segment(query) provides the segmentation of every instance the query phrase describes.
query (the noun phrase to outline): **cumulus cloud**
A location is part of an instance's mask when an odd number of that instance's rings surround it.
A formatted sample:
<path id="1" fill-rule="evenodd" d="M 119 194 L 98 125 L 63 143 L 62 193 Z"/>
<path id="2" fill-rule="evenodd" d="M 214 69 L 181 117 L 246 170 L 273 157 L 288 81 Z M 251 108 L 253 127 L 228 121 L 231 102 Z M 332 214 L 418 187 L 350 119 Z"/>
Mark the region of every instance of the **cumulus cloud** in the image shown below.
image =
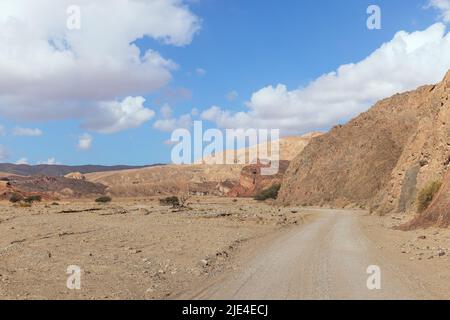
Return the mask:
<path id="1" fill-rule="evenodd" d="M 323 75 L 306 86 L 291 91 L 284 85 L 268 86 L 254 93 L 247 105 L 248 109 L 237 113 L 215 106 L 203 112 L 201 116 L 205 120 L 213 121 L 219 126 L 225 128 L 279 128 L 288 133 L 299 133 L 328 127 L 337 123 L 347 120 L 368 109 L 374 102 L 399 92 L 414 89 L 420 85 L 440 82 L 450 67 L 450 33 L 446 33 L 445 24 L 437 23 L 425 30 L 411 33 L 400 31 L 393 38 L 360 62 L 340 66 L 336 71 Z"/>
<path id="2" fill-rule="evenodd" d="M 177 120 L 177 118 L 162 119 L 155 121 L 153 127 L 156 129 L 160 131 L 166 132 L 170 132 L 180 128 L 184 128 L 187 129 L 191 127 L 192 125 L 192 119 L 191 114 L 187 114 L 180 116 Z"/>
<path id="3" fill-rule="evenodd" d="M 121 101 L 114 101 L 102 102 L 91 110 L 82 125 L 84 129 L 93 130 L 102 133 L 108 134 L 118 132 L 127 129 L 138 127 L 149 120 L 154 117 L 155 113 L 153 110 L 144 107 L 145 98 L 141 97 L 128 97 Z"/>
<path id="4" fill-rule="evenodd" d="M 78 149 L 83 150 L 88 150 L 91 148 L 93 140 L 93 137 L 90 135 L 86 133 L 87 134 L 83 134 L 79 139 L 78 144 Z"/>
<path id="5" fill-rule="evenodd" d="M 85 119 L 89 116 L 88 122 L 102 122 L 102 119 L 90 119 L 94 117 L 123 120 L 115 114 L 122 112 L 120 103 L 113 102 L 128 96 L 141 96 L 155 91 L 166 85 L 171 79 L 171 72 L 176 68 L 176 64 L 150 49 L 143 52 L 136 46 L 135 41 L 145 37 L 150 37 L 168 45 L 181 46 L 189 44 L 200 26 L 200 21 L 181 0 L 155 0 L 151 1 L 133 0 L 80 0 L 75 2 L 81 8 L 81 28 L 77 30 L 70 30 L 66 27 L 69 16 L 66 12 L 68 7 L 74 3 L 70 0 L 34 0 L 31 4 L 29 0 L 0 1 L 0 115 L 18 119 L 33 120 L 66 119 Z M 114 131 L 118 128 L 127 129 L 126 123 L 134 125 L 135 121 L 122 123 L 109 123 L 110 131 Z M 103 110 L 103 114 L 87 111 L 99 108 Z M 148 117 L 149 111 L 142 111 L 140 116 Z M 106 108 L 104 101 L 110 101 Z"/>
<path id="6" fill-rule="evenodd" d="M 40 129 L 36 128 L 29 128 L 15 127 L 13 130 L 13 135 L 16 136 L 25 136 L 32 137 L 41 136 L 43 133 Z"/>
<path id="7" fill-rule="evenodd" d="M 42 161 L 37 164 L 44 165 L 59 165 L 62 163 L 57 162 L 55 158 L 52 157 L 52 158 L 47 159 L 46 161 Z"/>
<path id="8" fill-rule="evenodd" d="M 190 128 L 192 124 L 192 116 L 195 115 L 193 111 L 189 114 L 185 114 L 177 118 L 173 117 L 173 111 L 170 105 L 166 104 L 160 110 L 161 119 L 158 119 L 153 125 L 154 128 L 160 131 L 165 132 L 170 132 L 176 129 L 181 128 Z"/>
<path id="9" fill-rule="evenodd" d="M 444 22 L 449 23 L 450 23 L 450 0 L 430 0 L 429 2 L 429 6 L 434 8 L 440 11 L 441 13 L 439 18 L 443 20 Z"/>
<path id="10" fill-rule="evenodd" d="M 8 159 L 10 155 L 9 154 L 8 150 L 4 146 L 0 145 L 0 161 L 4 161 Z"/>
<path id="11" fill-rule="evenodd" d="M 22 158 L 21 158 L 14 163 L 17 165 L 28 165 L 29 163 L 28 164 L 28 159 L 24 157 Z"/>

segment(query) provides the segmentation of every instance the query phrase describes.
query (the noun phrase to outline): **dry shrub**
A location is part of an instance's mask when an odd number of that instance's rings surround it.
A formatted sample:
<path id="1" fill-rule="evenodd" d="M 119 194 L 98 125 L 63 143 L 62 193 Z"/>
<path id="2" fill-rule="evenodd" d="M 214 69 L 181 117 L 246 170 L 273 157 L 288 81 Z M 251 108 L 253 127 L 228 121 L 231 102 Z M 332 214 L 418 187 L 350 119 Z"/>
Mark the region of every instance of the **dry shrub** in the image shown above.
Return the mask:
<path id="1" fill-rule="evenodd" d="M 434 197 L 441 187 L 443 182 L 439 181 L 434 181 L 428 184 L 419 192 L 417 202 L 418 200 L 418 211 L 421 213 L 425 211 L 431 203 Z"/>

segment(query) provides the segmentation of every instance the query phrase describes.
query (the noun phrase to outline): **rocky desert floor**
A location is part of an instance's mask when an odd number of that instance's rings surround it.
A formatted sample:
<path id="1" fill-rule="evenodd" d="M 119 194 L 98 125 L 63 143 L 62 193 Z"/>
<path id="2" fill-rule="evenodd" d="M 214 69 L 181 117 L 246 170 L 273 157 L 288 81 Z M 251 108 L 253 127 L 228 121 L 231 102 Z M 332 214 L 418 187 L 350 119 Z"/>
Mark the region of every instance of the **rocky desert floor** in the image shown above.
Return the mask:
<path id="1" fill-rule="evenodd" d="M 155 299 L 170 298 L 175 294 L 188 288 L 194 283 L 233 267 L 233 255 L 249 242 L 277 231 L 291 225 L 301 224 L 307 214 L 241 199 L 236 201 L 218 198 L 202 198 L 192 199 L 192 210 L 180 211 L 159 205 L 158 198 L 151 199 L 117 200 L 107 205 L 99 205 L 91 201 L 73 201 L 56 204 L 46 203 L 35 204 L 32 208 L 18 208 L 6 202 L 0 203 L 0 298 L 7 299 Z M 69 265 L 79 266 L 82 271 L 81 290 L 68 290 L 66 286 L 67 276 L 66 272 Z"/>
<path id="2" fill-rule="evenodd" d="M 234 287 L 236 275 L 244 275 L 254 261 L 270 265 L 261 274 L 253 272 L 248 278 L 240 279 L 251 287 L 251 277 L 255 277 L 255 291 L 262 281 L 282 288 L 265 288 L 274 295 L 262 298 L 335 298 L 329 291 L 327 282 L 320 281 L 324 292 L 303 290 L 301 294 L 291 296 L 283 293 L 283 268 L 288 267 L 284 275 L 305 274 L 310 280 L 319 277 L 320 266 L 330 264 L 330 269 L 324 271 L 336 274 L 336 279 L 343 278 L 338 272 L 347 268 L 346 263 L 352 268 L 361 265 L 361 278 L 366 278 L 365 267 L 366 250 L 385 267 L 391 269 L 389 277 L 410 282 L 406 289 L 425 293 L 414 298 L 450 298 L 450 230 L 433 229 L 405 232 L 391 229 L 409 217 L 405 216 L 375 217 L 361 211 L 341 211 L 312 208 L 280 207 L 247 199 L 199 197 L 191 200 L 191 210 L 178 211 L 160 205 L 157 198 L 137 199 L 115 199 L 111 204 L 99 205 L 90 200 L 53 203 L 39 203 L 30 208 L 15 207 L 7 202 L 0 203 L 0 299 L 147 299 L 216 298 L 215 294 L 206 294 L 214 286 L 230 291 L 230 295 L 217 298 L 253 298 L 252 293 L 235 296 Z M 66 287 L 67 269 L 71 264 L 81 267 L 81 290 L 70 290 Z M 302 279 L 292 278 L 299 281 L 298 288 L 302 288 Z M 331 282 L 334 276 L 324 276 Z M 304 282 L 305 287 L 316 284 Z M 296 260 L 289 260 L 292 255 Z"/>

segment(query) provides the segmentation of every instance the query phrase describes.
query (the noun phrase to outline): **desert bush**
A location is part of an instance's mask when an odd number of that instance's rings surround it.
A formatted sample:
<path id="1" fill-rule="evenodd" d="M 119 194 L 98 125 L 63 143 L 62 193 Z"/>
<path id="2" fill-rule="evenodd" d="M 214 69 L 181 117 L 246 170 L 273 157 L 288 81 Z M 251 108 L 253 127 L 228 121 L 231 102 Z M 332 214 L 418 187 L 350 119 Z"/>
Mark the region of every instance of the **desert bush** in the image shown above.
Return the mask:
<path id="1" fill-rule="evenodd" d="M 112 198 L 108 196 L 103 196 L 98 198 L 94 201 L 97 203 L 108 203 L 112 201 Z"/>
<path id="2" fill-rule="evenodd" d="M 160 200 L 160 204 L 164 206 L 171 206 L 174 208 L 180 207 L 181 205 L 180 199 L 176 196 L 170 196 L 172 197 L 168 197 L 161 199 Z"/>
<path id="3" fill-rule="evenodd" d="M 27 203 L 31 204 L 35 202 L 41 202 L 42 200 L 42 196 L 38 195 L 33 195 L 31 196 L 30 196 L 24 199 L 24 202 Z"/>
<path id="4" fill-rule="evenodd" d="M 275 184 L 268 188 L 263 190 L 257 194 L 254 198 L 255 200 L 262 201 L 269 199 L 276 199 L 278 196 L 279 191 L 281 187 L 281 185 L 279 184 Z"/>
<path id="5" fill-rule="evenodd" d="M 17 204 L 19 208 L 28 208 L 32 207 L 32 203 L 22 202 L 20 202 Z"/>
<path id="6" fill-rule="evenodd" d="M 23 199 L 23 198 L 20 194 L 14 193 L 10 196 L 9 202 L 10 201 L 12 203 L 16 203 L 22 201 Z"/>
<path id="7" fill-rule="evenodd" d="M 421 212 L 425 211 L 431 203 L 434 197 L 441 187 L 442 186 L 442 182 L 438 181 L 433 181 L 427 185 L 419 192 L 418 197 L 418 211 Z"/>

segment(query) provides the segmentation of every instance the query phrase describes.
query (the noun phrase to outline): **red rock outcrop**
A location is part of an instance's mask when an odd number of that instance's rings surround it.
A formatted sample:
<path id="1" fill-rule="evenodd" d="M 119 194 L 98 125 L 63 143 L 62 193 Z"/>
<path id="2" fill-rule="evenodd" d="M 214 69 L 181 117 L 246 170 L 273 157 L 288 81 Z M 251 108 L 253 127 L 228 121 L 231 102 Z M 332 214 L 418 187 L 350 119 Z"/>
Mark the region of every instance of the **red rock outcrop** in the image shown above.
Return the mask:
<path id="1" fill-rule="evenodd" d="M 281 184 L 285 173 L 289 165 L 289 161 L 283 161 L 283 160 L 279 162 L 279 169 L 277 174 L 273 175 L 262 175 L 261 172 L 262 168 L 267 168 L 271 165 L 258 162 L 258 163 L 244 167 L 241 172 L 239 182 L 227 195 L 230 197 L 253 197 L 259 192 L 270 187 L 271 186 L 277 184 Z"/>

